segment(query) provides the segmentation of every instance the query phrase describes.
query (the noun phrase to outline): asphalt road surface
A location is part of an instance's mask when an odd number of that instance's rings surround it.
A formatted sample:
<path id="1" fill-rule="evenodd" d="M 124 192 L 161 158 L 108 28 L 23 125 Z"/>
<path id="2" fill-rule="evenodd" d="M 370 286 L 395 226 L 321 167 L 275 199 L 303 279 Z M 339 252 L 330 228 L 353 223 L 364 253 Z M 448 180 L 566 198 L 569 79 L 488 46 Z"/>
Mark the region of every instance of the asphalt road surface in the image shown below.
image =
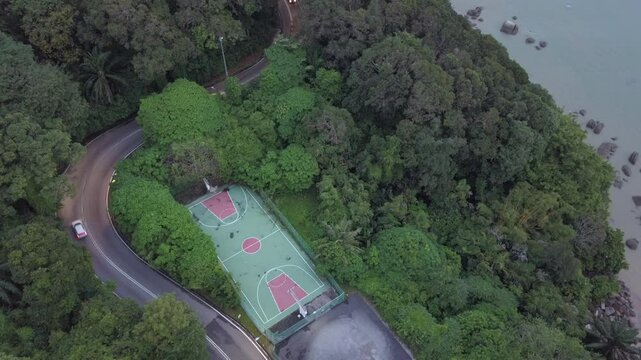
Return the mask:
<path id="1" fill-rule="evenodd" d="M 89 234 L 82 242 L 90 253 L 95 274 L 103 281 L 113 281 L 116 285 L 115 295 L 131 299 L 140 304 L 145 304 L 166 293 L 173 293 L 176 297 L 190 306 L 206 330 L 208 347 L 212 359 L 267 360 L 268 356 L 252 337 L 233 321 L 194 294 L 152 268 L 135 254 L 121 238 L 113 226 L 108 211 L 108 199 L 109 189 L 115 165 L 143 144 L 142 130 L 134 120 L 107 131 L 96 138 L 86 145 L 86 155 L 78 162 L 68 169 L 67 174 L 75 189 L 75 196 L 64 200 L 59 215 L 64 223 L 69 224 L 76 219 L 82 219 Z M 262 58 L 252 66 L 234 75 L 244 84 L 255 80 L 267 64 L 266 60 Z M 292 13 L 289 5 L 284 0 L 279 2 L 279 10 L 283 33 L 288 34 L 292 32 Z M 212 91 L 220 91 L 225 87 L 220 83 L 208 89 Z"/>
<path id="2" fill-rule="evenodd" d="M 360 294 L 355 293 L 350 295 L 347 300 L 322 316 L 278 345 L 276 352 L 281 360 L 411 360 L 412 356 L 409 351 L 401 345 L 392 332 Z"/>

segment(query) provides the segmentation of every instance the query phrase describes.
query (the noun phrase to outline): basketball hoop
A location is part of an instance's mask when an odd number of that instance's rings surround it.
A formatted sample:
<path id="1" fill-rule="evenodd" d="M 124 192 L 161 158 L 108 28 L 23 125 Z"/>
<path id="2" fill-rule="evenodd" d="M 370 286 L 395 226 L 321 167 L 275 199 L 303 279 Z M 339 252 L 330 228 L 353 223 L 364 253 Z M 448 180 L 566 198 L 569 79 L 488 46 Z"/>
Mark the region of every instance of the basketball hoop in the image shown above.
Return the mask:
<path id="1" fill-rule="evenodd" d="M 299 313 L 304 319 L 307 315 L 307 311 L 296 296 L 292 287 L 292 289 L 289 290 L 290 295 L 293 297 L 297 304 L 299 308 Z"/>

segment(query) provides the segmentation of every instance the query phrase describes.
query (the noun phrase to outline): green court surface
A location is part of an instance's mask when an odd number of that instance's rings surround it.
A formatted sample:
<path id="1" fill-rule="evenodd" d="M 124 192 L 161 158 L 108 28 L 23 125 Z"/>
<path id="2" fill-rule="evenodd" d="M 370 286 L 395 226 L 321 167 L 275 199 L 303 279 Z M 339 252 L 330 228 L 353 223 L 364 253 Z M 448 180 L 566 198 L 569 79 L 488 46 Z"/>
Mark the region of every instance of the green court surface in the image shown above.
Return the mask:
<path id="1" fill-rule="evenodd" d="M 258 195 L 246 188 L 234 185 L 217 192 L 206 194 L 187 206 L 201 227 L 214 241 L 219 259 L 224 268 L 230 273 L 241 293 L 241 303 L 258 328 L 263 332 L 293 313 L 299 311 L 299 305 L 306 305 L 327 290 L 331 286 L 316 274 L 312 262 L 291 237 L 266 210 Z"/>

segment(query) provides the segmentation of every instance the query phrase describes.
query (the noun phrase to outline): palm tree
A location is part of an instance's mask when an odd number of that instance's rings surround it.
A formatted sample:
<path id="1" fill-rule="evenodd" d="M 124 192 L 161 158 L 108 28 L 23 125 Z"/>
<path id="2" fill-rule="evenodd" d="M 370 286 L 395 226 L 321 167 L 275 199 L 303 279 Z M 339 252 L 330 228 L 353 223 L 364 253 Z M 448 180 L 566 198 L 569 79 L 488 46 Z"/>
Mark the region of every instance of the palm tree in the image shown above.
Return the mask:
<path id="1" fill-rule="evenodd" d="M 624 360 L 641 359 L 641 350 L 633 345 L 639 341 L 637 338 L 638 330 L 630 327 L 618 320 L 613 321 L 606 318 L 594 318 L 594 324 L 587 331 L 592 338 L 590 342 L 586 346 L 603 354 L 609 360 Z"/>
<path id="2" fill-rule="evenodd" d="M 111 104 L 118 85 L 127 86 L 126 80 L 122 76 L 122 58 L 118 57 L 111 57 L 111 52 L 99 52 L 95 47 L 92 51 L 87 53 L 82 64 L 80 66 L 81 73 L 80 77 L 84 82 L 84 91 L 86 96 L 91 100 L 97 103 L 106 104 Z"/>
<path id="3" fill-rule="evenodd" d="M 12 303 L 11 295 L 19 295 L 20 291 L 10 280 L 8 263 L 0 263 L 0 303 L 8 304 Z"/>
<path id="4" fill-rule="evenodd" d="M 342 218 L 338 223 L 332 224 L 325 222 L 323 224 L 325 228 L 325 232 L 330 241 L 336 241 L 340 243 L 348 249 L 356 251 L 361 251 L 360 245 L 361 245 L 357 238 L 358 234 L 361 232 L 361 228 L 352 229 L 352 221 Z"/>

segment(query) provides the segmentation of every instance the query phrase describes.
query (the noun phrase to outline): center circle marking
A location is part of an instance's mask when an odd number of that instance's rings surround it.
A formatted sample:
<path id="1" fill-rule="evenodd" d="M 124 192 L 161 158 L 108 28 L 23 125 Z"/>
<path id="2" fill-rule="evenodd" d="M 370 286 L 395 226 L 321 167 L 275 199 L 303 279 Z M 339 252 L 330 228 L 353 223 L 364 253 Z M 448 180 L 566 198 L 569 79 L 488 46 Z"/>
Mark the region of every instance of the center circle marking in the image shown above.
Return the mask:
<path id="1" fill-rule="evenodd" d="M 261 244 L 259 240 L 255 237 L 250 237 L 242 241 L 242 249 L 245 253 L 249 254 L 253 254 L 259 251 L 261 247 Z"/>

